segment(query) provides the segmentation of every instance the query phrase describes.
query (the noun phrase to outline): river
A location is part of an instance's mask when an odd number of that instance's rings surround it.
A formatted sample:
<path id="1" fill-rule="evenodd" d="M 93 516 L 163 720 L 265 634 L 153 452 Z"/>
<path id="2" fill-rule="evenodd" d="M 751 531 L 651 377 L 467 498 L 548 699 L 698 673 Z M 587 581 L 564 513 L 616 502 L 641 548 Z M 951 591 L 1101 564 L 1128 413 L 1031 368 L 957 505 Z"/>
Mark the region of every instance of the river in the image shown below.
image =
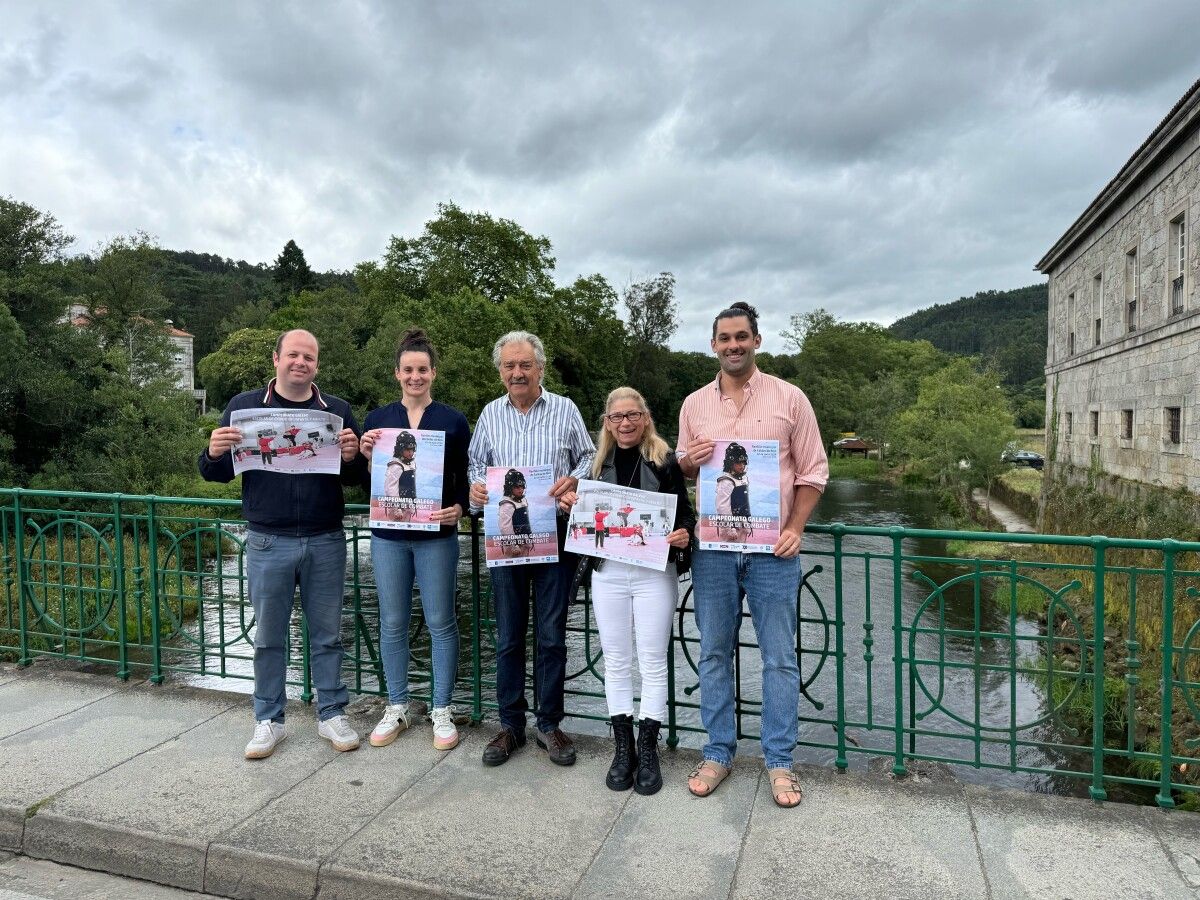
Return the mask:
<path id="1" fill-rule="evenodd" d="M 955 720 L 955 714 L 974 722 L 976 702 L 980 725 L 998 728 L 1045 719 L 1046 701 L 1041 683 L 1024 675 L 1010 677 L 1008 671 L 978 671 L 973 663 L 1029 665 L 1037 659 L 1034 643 L 1020 638 L 1037 635 L 1038 622 L 1017 618 L 1014 640 L 947 636 L 942 667 L 933 664 L 940 654 L 937 635 L 917 633 L 914 655 L 929 662 L 912 667 L 938 704 L 916 727 L 940 733 L 918 736 L 920 754 L 971 760 L 971 729 Z M 892 608 L 894 589 L 890 539 L 858 537 L 846 540 L 843 586 L 846 718 L 850 768 L 864 769 L 872 757 L 853 748 L 894 748 L 894 733 L 870 726 L 890 723 L 894 708 Z M 833 718 L 836 705 L 833 612 L 834 584 L 831 536 L 809 534 L 805 542 L 805 570 L 810 573 L 801 609 L 801 669 L 804 688 L 797 760 L 831 766 L 835 758 Z M 813 523 L 936 528 L 937 510 L 933 495 L 882 482 L 832 479 L 813 517 Z M 568 683 L 568 710 L 603 718 L 602 683 L 587 671 L 586 659 L 598 654 L 598 639 L 587 635 L 586 607 L 578 604 L 571 612 L 568 673 L 580 673 Z M 966 571 L 961 565 L 907 560 L 908 556 L 945 556 L 943 542 L 905 539 L 901 605 L 902 621 L 908 629 L 931 593 L 927 583 L 911 575 L 915 568 L 938 585 Z M 1080 779 L 958 764 L 954 775 L 966 781 L 1078 796 L 1087 786 Z M 1013 752 L 1021 766 L 1087 768 L 1087 758 L 1054 750 L 984 743 L 980 760 L 1007 765 Z M 251 668 L 240 624 L 219 619 L 216 602 L 208 602 L 203 619 L 206 643 L 223 637 L 229 646 L 226 673 L 249 677 Z M 463 537 L 459 580 L 462 651 L 458 696 L 470 696 L 470 540 Z M 970 587 L 949 591 L 943 613 L 946 628 L 974 632 L 976 611 Z M 743 649 L 740 662 L 741 691 L 751 713 L 761 695 L 758 653 Z M 368 540 L 359 541 L 359 568 L 368 633 L 376 628 Z M 696 675 L 678 644 L 675 655 L 676 697 L 694 706 Z M 978 613 L 981 630 L 1006 634 L 1009 613 L 988 598 L 985 583 Z M 1018 732 L 1022 739 L 1039 743 L 1075 743 L 1048 720 Z M 428 690 L 414 672 L 428 670 L 428 644 L 423 629 L 414 642 L 412 690 L 418 695 Z M 192 683 L 250 691 L 249 681 L 184 673 L 181 677 Z M 606 734 L 604 722 L 574 718 L 569 726 L 578 731 Z M 678 708 L 678 725 L 699 729 L 698 710 Z M 362 633 L 355 635 L 348 616 L 347 645 L 367 657 Z M 927 609 L 915 625 L 937 627 L 937 606 Z M 703 735 L 684 730 L 681 745 L 701 747 Z M 696 639 L 693 617 L 681 616 L 684 637 Z M 744 715 L 742 727 L 747 734 L 757 733 L 757 715 Z M 747 618 L 740 637 L 744 643 L 754 643 L 753 627 Z M 378 684 L 368 669 L 359 686 L 373 691 Z M 925 712 L 931 703 L 918 684 L 917 708 Z M 741 751 L 757 754 L 757 741 L 745 740 Z M 484 666 L 491 661 L 489 642 L 485 640 Z M 867 591 L 865 554 L 870 557 L 870 580 Z M 694 656 L 699 648 L 689 643 L 686 650 Z"/>

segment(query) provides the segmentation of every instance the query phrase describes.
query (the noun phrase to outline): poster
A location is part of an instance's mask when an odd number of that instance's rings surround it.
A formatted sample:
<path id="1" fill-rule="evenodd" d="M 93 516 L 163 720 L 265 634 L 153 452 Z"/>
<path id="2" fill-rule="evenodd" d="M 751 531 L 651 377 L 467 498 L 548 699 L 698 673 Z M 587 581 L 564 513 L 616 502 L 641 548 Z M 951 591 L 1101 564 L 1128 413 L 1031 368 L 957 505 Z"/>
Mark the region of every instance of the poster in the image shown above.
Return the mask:
<path id="1" fill-rule="evenodd" d="M 231 411 L 230 425 L 242 431 L 242 442 L 233 449 L 234 475 L 250 471 L 268 471 L 284 474 L 339 474 L 341 470 L 341 451 L 336 439 L 342 428 L 342 418 L 320 410 L 273 408 L 255 408 Z"/>
<path id="2" fill-rule="evenodd" d="M 486 563 L 488 567 L 553 562 L 558 561 L 557 518 L 557 503 L 549 494 L 554 481 L 552 465 L 519 468 L 505 467 L 488 467 L 486 481 L 489 499 L 484 514 Z"/>
<path id="3" fill-rule="evenodd" d="M 700 469 L 697 485 L 699 516 L 698 537 L 700 549 L 772 552 L 780 532 L 780 511 L 778 442 L 774 440 L 717 440 L 712 457 Z"/>
<path id="4" fill-rule="evenodd" d="M 430 520 L 431 513 L 442 508 L 445 446 L 445 432 L 395 428 L 383 428 L 375 443 L 371 461 L 370 528 L 428 531 L 438 531 L 441 525 Z"/>
<path id="5" fill-rule="evenodd" d="M 622 562 L 659 571 L 666 571 L 669 548 L 666 538 L 673 529 L 677 498 L 674 494 L 650 492 L 599 481 L 582 480 L 577 489 L 578 501 L 573 505 L 564 549 L 569 552 Z"/>

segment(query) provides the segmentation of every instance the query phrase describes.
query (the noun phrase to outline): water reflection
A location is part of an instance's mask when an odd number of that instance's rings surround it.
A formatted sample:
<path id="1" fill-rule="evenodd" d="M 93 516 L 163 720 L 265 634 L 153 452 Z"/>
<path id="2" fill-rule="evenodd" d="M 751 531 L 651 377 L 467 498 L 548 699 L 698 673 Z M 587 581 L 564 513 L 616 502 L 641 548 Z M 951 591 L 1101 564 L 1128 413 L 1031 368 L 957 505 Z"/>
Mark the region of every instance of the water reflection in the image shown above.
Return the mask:
<path id="1" fill-rule="evenodd" d="M 1037 650 L 1038 623 L 1012 614 L 1007 608 L 1008 577 L 999 598 L 993 596 L 1001 577 L 970 578 L 936 595 L 932 587 L 972 573 L 976 564 L 946 560 L 942 542 L 905 539 L 899 572 L 901 656 L 909 661 L 898 689 L 894 680 L 896 567 L 889 538 L 854 537 L 843 544 L 842 580 L 844 679 L 848 747 L 893 752 L 895 735 L 880 728 L 893 722 L 897 688 L 914 715 L 905 723 L 916 729 L 915 750 L 924 755 L 967 761 L 955 771 L 965 781 L 1079 795 L 1087 785 L 1078 779 L 973 767 L 971 762 L 1087 770 L 1088 760 L 1076 753 L 1043 746 L 1078 742 L 1049 717 L 1042 682 L 1028 673 L 1009 676 L 1013 666 L 1035 668 L 1041 656 Z M 805 540 L 804 567 L 809 574 L 801 608 L 801 669 L 803 685 L 798 760 L 832 766 L 836 755 L 835 570 L 833 537 L 809 534 Z M 933 496 L 880 482 L 832 480 L 814 516 L 814 523 L 935 528 L 938 510 Z M 226 562 L 221 579 L 210 577 L 204 587 L 210 599 L 192 637 L 228 645 L 224 674 L 246 680 L 188 674 L 193 683 L 251 691 L 252 666 L 243 623 L 215 600 L 218 589 L 237 597 L 236 560 Z M 344 636 L 350 656 L 363 662 L 347 667 L 347 681 L 355 691 L 378 691 L 377 647 L 378 617 L 366 530 L 356 544 L 361 620 L 347 615 Z M 599 651 L 587 607 L 576 605 L 570 614 L 568 708 L 575 715 L 606 718 Z M 674 670 L 677 721 L 683 746 L 702 746 L 694 667 L 699 644 L 692 615 L 680 615 Z M 738 660 L 742 699 L 739 718 L 745 753 L 756 754 L 761 668 L 757 650 L 747 647 Z M 457 698 L 460 705 L 471 695 L 471 545 L 464 536 L 459 573 L 459 603 L 462 652 Z M 428 695 L 429 645 L 423 627 L 414 633 L 411 687 L 416 696 Z M 603 722 L 577 718 L 569 726 L 578 732 L 608 733 Z M 480 664 L 487 673 L 493 658 L 490 630 L 485 628 Z M 865 770 L 872 755 L 851 751 L 850 767 Z M 746 618 L 740 636 L 745 645 L 756 643 L 752 625 Z M 293 645 L 299 648 L 298 616 L 292 626 Z M 485 703 L 494 697 L 489 679 L 484 680 Z M 1012 726 L 1026 726 L 1010 737 Z M 297 665 L 290 677 L 302 677 Z"/>

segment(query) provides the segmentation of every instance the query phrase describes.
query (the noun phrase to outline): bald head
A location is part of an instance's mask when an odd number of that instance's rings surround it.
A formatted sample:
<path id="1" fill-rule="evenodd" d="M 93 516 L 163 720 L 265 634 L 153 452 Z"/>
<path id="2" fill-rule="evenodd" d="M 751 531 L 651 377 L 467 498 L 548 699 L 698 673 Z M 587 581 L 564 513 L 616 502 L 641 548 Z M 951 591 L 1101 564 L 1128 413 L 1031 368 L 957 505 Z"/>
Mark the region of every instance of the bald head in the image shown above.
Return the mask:
<path id="1" fill-rule="evenodd" d="M 274 352 L 277 355 L 281 353 L 284 341 L 289 335 L 303 335 L 310 339 L 313 343 L 318 345 L 319 352 L 319 343 L 313 334 L 303 329 L 293 329 L 280 334 L 277 339 Z"/>

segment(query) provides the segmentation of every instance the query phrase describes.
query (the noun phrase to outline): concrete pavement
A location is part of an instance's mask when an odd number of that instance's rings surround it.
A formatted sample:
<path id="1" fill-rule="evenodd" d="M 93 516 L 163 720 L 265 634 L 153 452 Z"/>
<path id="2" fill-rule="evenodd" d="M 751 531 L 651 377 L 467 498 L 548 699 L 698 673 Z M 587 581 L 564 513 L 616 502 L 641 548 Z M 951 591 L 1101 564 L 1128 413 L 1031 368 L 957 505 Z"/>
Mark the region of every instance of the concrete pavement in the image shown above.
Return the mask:
<path id="1" fill-rule="evenodd" d="M 419 725 L 386 748 L 339 754 L 317 736 L 311 709 L 294 702 L 289 709 L 289 737 L 269 760 L 250 762 L 241 757 L 253 726 L 246 695 L 118 680 L 41 664 L 22 670 L 0 666 L 0 849 L 219 896 L 264 898 L 509 897 L 909 897 L 1200 898 L 1200 815 L 964 786 L 950 778 L 901 781 L 804 766 L 805 801 L 797 811 L 776 809 L 758 759 L 743 759 L 711 799 L 691 798 L 683 782 L 696 757 L 693 751 L 664 752 L 665 788 L 653 798 L 609 791 L 603 782 L 611 754 L 606 740 L 579 738 L 579 764 L 558 769 L 531 742 L 503 767 L 487 770 L 478 759 L 492 728 L 466 728 L 462 746 L 446 754 L 433 750 L 430 725 Z M 351 707 L 353 723 L 364 733 L 375 723 L 379 701 L 363 697 Z"/>

